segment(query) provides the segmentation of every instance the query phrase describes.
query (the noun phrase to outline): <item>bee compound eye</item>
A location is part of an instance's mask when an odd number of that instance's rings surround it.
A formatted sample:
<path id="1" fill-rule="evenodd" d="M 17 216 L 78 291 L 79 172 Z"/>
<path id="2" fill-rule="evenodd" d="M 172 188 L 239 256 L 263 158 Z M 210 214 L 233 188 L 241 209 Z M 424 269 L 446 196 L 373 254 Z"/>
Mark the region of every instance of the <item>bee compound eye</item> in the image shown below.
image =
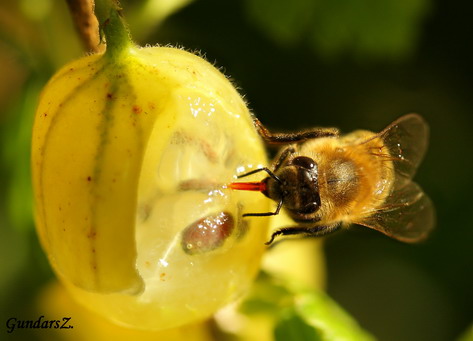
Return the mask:
<path id="1" fill-rule="evenodd" d="M 193 255 L 212 251 L 220 247 L 232 233 L 234 229 L 234 219 L 230 212 L 221 212 L 216 214 L 211 214 L 192 223 L 185 228 L 182 234 L 181 243 L 182 249 L 188 254 Z"/>
<path id="2" fill-rule="evenodd" d="M 312 169 L 316 167 L 317 165 L 317 163 L 311 158 L 304 156 L 298 156 L 293 159 L 292 162 L 295 166 L 299 166 L 306 169 Z"/>

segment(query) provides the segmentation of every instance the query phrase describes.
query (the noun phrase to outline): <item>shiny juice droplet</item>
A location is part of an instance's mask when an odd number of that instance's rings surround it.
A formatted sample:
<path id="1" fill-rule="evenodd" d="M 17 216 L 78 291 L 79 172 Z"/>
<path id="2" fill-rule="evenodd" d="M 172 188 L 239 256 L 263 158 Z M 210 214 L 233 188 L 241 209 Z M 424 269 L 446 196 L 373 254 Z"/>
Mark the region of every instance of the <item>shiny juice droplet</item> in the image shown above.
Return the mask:
<path id="1" fill-rule="evenodd" d="M 223 245 L 225 241 L 231 234 L 234 228 L 234 220 L 231 214 L 227 212 L 219 212 L 221 213 L 209 215 L 187 226 L 183 232 L 181 243 L 182 248 L 186 253 L 191 255 L 208 252 L 214 250 Z"/>

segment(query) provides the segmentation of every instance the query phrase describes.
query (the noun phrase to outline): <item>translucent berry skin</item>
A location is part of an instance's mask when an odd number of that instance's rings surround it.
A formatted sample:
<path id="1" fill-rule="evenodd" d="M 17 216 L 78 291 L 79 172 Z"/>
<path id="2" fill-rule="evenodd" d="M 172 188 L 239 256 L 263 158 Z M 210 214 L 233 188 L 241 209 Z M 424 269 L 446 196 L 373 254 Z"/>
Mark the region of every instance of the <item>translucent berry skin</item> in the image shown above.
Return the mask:
<path id="1" fill-rule="evenodd" d="M 267 211 L 270 203 L 266 199 L 248 193 L 227 189 L 225 185 L 235 180 L 237 172 L 267 164 L 264 147 L 253 126 L 251 116 L 243 100 L 230 82 L 215 68 L 200 57 L 179 49 L 162 47 L 142 48 L 133 47 L 114 60 L 104 55 L 87 56 L 64 67 L 50 81 L 43 91 L 36 114 L 33 133 L 32 164 L 38 234 L 54 270 L 80 303 L 120 324 L 140 329 L 165 329 L 205 318 L 243 293 L 252 281 L 258 270 L 267 234 L 267 219 L 242 220 L 242 211 Z M 183 246 L 187 229 L 206 219 L 218 219 L 223 212 L 227 221 L 221 224 L 220 237 L 199 235 L 201 247 L 189 252 Z"/>
<path id="2" fill-rule="evenodd" d="M 191 224 L 182 232 L 181 245 L 184 251 L 189 254 L 198 254 L 212 251 L 222 246 L 228 237 L 230 237 L 234 229 L 234 218 L 227 212 L 220 212 L 220 213 L 207 216 Z"/>

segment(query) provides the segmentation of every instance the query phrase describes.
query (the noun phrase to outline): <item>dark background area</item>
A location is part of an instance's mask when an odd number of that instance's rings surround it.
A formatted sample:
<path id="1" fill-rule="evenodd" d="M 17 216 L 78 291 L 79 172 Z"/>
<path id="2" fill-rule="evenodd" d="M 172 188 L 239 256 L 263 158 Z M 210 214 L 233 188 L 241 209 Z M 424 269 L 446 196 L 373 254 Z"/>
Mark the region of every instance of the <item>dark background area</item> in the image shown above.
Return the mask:
<path id="1" fill-rule="evenodd" d="M 137 37 L 140 44 L 170 44 L 200 51 L 232 78 L 248 102 L 251 109 L 264 124 L 275 131 L 292 130 L 317 126 L 336 126 L 347 132 L 360 128 L 379 131 L 404 113 L 416 112 L 424 116 L 431 126 L 430 147 L 415 179 L 432 198 L 437 210 L 437 228 L 427 241 L 416 245 L 401 244 L 366 228 L 356 227 L 329 237 L 325 245 L 328 275 L 327 292 L 367 330 L 383 341 L 455 340 L 473 321 L 473 265 L 472 164 L 473 130 L 472 4 L 467 1 L 416 1 L 422 8 L 410 23 L 412 31 L 408 46 L 392 44 L 378 50 L 385 37 L 374 37 L 373 45 L 363 45 L 363 37 L 377 31 L 375 12 L 356 11 L 344 8 L 345 17 L 329 16 L 333 8 L 315 9 L 305 20 L 290 20 L 286 31 L 268 30 L 263 19 L 284 24 L 284 11 L 275 12 L 273 21 L 269 10 L 258 17 L 249 1 L 198 0 L 174 14 L 157 28 Z M 81 55 L 77 42 L 70 42 L 70 46 L 39 39 L 36 43 L 16 31 L 10 35 L 10 21 L 22 16 L 6 17 L 7 10 L 17 4 L 7 0 L 0 8 L 0 49 L 9 53 L 3 56 L 5 78 L 0 90 L 0 129 L 3 147 L 0 171 L 0 220 L 2 230 L 0 298 L 3 306 L 0 322 L 13 313 L 22 311 L 40 287 L 51 275 L 32 228 L 28 181 L 29 124 L 38 92 L 51 73 L 65 61 Z M 64 38 L 73 31 L 63 3 L 50 14 L 51 22 L 36 21 L 32 27 L 40 27 L 39 34 Z M 350 32 L 350 17 L 364 19 L 356 24 L 368 33 L 350 36 L 332 48 L 322 41 L 326 29 L 329 43 L 331 31 Z M 318 17 L 332 24 L 313 28 Z M 66 24 L 65 32 L 51 32 L 52 28 Z M 54 13 L 62 13 L 62 21 L 57 24 Z M 299 0 L 294 2 L 301 7 L 310 1 Z M 271 2 L 258 1 L 264 10 Z M 365 5 L 375 6 L 377 2 L 361 1 Z M 125 14 L 132 1 L 124 2 Z M 15 69 L 19 69 L 18 74 L 7 73 Z M 291 24 L 298 33 L 292 35 Z M 19 36 L 23 44 L 14 43 Z M 51 57 L 50 49 L 58 51 Z M 287 2 L 289 16 L 291 3 Z"/>

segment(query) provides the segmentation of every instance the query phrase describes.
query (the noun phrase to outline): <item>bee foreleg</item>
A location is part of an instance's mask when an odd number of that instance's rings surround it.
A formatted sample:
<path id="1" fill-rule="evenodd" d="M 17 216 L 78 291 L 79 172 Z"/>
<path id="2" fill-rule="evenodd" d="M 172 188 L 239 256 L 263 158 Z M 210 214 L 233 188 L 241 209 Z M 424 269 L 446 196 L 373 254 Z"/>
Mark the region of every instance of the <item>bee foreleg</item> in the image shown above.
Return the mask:
<path id="1" fill-rule="evenodd" d="M 281 199 L 278 203 L 278 205 L 275 211 L 274 212 L 258 213 L 247 213 L 242 215 L 243 217 L 252 216 L 267 216 L 278 215 L 283 204 L 283 200 Z"/>
<path id="2" fill-rule="evenodd" d="M 318 237 L 326 235 L 335 231 L 339 229 L 341 225 L 337 224 L 338 225 L 321 226 L 317 226 L 309 228 L 297 226 L 293 227 L 288 227 L 282 228 L 274 232 L 271 237 L 269 241 L 264 244 L 269 245 L 274 241 L 274 238 L 280 235 L 286 236 L 287 235 L 294 235 L 301 234 L 308 237 Z"/>
<path id="3" fill-rule="evenodd" d="M 258 119 L 254 118 L 254 124 L 259 134 L 267 143 L 272 144 L 285 144 L 302 142 L 310 139 L 324 137 L 337 137 L 339 134 L 339 130 L 335 128 L 313 128 L 315 129 L 300 132 L 290 133 L 273 133 L 268 130 Z"/>
<path id="4" fill-rule="evenodd" d="M 287 158 L 290 154 L 294 154 L 295 153 L 295 149 L 292 147 L 286 147 L 280 154 L 280 155 L 274 165 L 273 164 L 274 171 L 275 173 Z"/>

